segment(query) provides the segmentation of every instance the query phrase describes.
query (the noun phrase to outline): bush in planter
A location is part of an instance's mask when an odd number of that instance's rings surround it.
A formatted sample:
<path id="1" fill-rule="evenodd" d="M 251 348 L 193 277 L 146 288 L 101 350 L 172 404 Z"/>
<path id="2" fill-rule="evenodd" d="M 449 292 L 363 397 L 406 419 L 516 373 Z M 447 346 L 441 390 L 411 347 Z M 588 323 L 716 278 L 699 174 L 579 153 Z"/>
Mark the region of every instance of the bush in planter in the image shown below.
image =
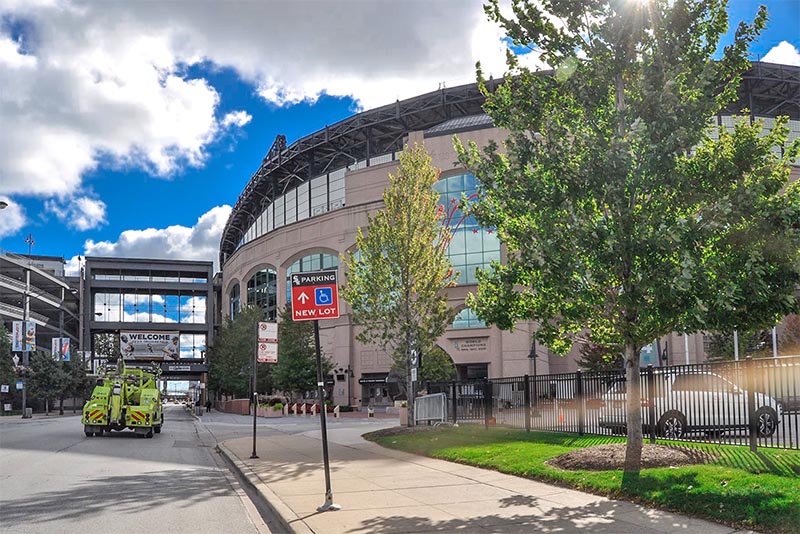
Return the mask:
<path id="1" fill-rule="evenodd" d="M 282 403 L 278 402 L 271 406 L 273 411 L 282 411 L 284 406 Z"/>

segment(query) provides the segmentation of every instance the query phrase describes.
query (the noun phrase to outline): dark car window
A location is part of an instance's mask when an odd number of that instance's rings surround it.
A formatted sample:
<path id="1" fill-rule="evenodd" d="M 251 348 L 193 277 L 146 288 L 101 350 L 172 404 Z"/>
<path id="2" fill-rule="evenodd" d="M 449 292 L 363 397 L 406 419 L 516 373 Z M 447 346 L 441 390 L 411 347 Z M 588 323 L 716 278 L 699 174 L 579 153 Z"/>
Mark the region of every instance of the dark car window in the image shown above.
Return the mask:
<path id="1" fill-rule="evenodd" d="M 673 386 L 673 391 L 708 391 L 703 379 L 705 375 L 680 375 L 675 378 Z"/>

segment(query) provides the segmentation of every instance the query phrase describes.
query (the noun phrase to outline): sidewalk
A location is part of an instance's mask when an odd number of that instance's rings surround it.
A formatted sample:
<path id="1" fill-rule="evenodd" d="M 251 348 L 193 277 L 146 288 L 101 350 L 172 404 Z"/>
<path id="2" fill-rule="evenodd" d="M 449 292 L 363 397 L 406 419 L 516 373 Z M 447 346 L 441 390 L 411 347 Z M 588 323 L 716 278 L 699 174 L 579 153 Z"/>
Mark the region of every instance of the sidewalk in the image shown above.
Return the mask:
<path id="1" fill-rule="evenodd" d="M 362 428 L 329 428 L 329 449 L 334 502 L 342 507 L 341 511 L 317 512 L 316 508 L 324 503 L 325 488 L 320 431 L 259 437 L 258 452 L 260 459 L 251 460 L 252 440 L 244 438 L 222 442 L 218 448 L 253 485 L 282 520 L 283 531 L 300 534 L 457 532 L 470 534 L 540 532 L 638 533 L 691 532 L 701 534 L 728 534 L 741 531 L 716 524 L 545 484 L 492 471 L 408 454 L 380 447 L 361 438 Z"/>

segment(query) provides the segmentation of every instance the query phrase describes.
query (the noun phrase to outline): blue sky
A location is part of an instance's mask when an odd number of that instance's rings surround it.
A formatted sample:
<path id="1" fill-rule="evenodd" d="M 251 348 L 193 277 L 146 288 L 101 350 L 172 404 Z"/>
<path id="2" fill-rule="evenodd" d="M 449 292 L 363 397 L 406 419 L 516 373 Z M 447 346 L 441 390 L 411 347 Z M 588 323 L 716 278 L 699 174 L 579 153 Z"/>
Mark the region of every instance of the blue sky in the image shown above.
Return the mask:
<path id="1" fill-rule="evenodd" d="M 188 10 L 185 2 L 143 3 L 55 3 L 45 0 L 0 0 L 0 139 L 0 197 L 10 204 L 0 215 L 0 249 L 26 253 L 25 237 L 30 233 L 35 239 L 34 253 L 61 256 L 74 265 L 77 254 L 212 260 L 216 258 L 219 235 L 231 207 L 277 135 L 285 133 L 289 142 L 363 109 L 436 89 L 441 81 L 451 86 L 474 80 L 474 62 L 480 59 L 490 73 L 502 75 L 504 42 L 500 30 L 484 19 L 479 1 L 456 0 L 392 2 L 248 2 L 218 6 L 203 2 Z M 752 49 L 753 57 L 800 65 L 800 0 L 765 1 L 772 17 L 768 27 Z M 730 0 L 731 21 L 752 20 L 760 1 Z"/>

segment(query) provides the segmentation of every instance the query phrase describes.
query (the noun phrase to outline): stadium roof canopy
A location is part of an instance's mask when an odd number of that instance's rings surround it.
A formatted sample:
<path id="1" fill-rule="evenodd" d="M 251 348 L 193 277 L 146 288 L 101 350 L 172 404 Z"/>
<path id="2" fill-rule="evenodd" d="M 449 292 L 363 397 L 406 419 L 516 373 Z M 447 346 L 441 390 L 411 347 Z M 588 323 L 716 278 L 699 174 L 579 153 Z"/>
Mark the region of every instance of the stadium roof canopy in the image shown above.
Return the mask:
<path id="1" fill-rule="evenodd" d="M 402 149 L 403 139 L 410 131 L 427 131 L 431 135 L 442 135 L 446 132 L 488 127 L 492 122 L 481 118 L 484 99 L 475 83 L 451 88 L 445 88 L 357 114 L 299 139 L 287 147 L 285 135 L 278 135 L 255 173 L 236 201 L 222 234 L 220 245 L 220 266 L 235 251 L 244 234 L 267 205 L 290 189 L 309 179 L 372 157 Z M 745 74 L 739 92 L 739 100 L 726 108 L 727 113 L 738 113 L 748 108 L 752 116 L 772 116 L 785 115 L 800 121 L 800 67 L 763 63 L 755 63 Z M 489 89 L 493 90 L 498 81 L 489 80 Z"/>

